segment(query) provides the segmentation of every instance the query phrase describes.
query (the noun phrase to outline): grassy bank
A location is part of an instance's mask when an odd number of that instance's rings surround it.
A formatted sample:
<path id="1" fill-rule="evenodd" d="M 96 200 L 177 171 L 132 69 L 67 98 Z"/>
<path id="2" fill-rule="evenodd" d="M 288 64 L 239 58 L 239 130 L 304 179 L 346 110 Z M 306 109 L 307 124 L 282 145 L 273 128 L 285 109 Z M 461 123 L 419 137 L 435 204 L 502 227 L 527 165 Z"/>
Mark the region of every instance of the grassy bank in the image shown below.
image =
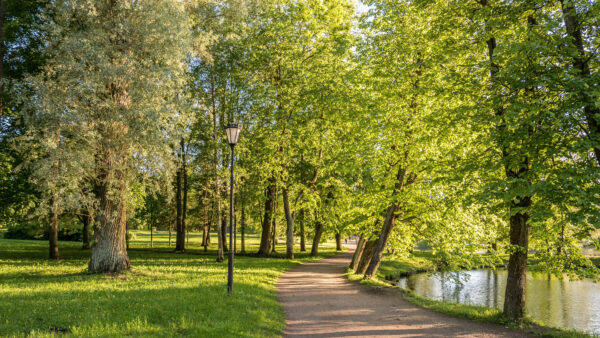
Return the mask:
<path id="1" fill-rule="evenodd" d="M 415 250 L 413 254 L 405 258 L 384 256 L 377 274 L 379 278 L 392 277 L 399 277 L 421 272 L 433 271 L 437 269 L 437 264 L 431 252 L 427 251 L 417 251 Z"/>
<path id="2" fill-rule="evenodd" d="M 530 319 L 526 319 L 521 322 L 517 323 L 506 320 L 502 315 L 502 311 L 498 309 L 485 307 L 432 300 L 418 295 L 409 290 L 402 290 L 403 298 L 414 304 L 434 311 L 457 317 L 464 318 L 476 321 L 501 325 L 506 327 L 519 328 L 526 332 L 534 334 L 543 337 L 566 338 L 591 338 L 592 336 L 588 334 L 571 330 L 546 327 Z"/>
<path id="3" fill-rule="evenodd" d="M 0 336 L 46 336 L 56 334 L 70 334 L 80 336 L 163 336 L 186 335 L 211 337 L 224 336 L 241 336 L 250 337 L 279 336 L 284 328 L 284 316 L 281 305 L 276 300 L 275 284 L 279 275 L 294 265 L 316 259 L 300 252 L 295 260 L 238 256 L 235 261 L 234 295 L 226 296 L 227 263 L 215 263 L 214 243 L 206 255 L 199 246 L 199 234 L 191 237 L 191 254 L 173 254 L 168 246 L 168 234 L 155 235 L 155 251 L 149 251 L 149 233 L 137 232 L 131 243 L 130 258 L 134 269 L 119 275 L 105 275 L 87 274 L 86 269 L 90 251 L 80 249 L 80 243 L 60 242 L 61 261 L 47 261 L 47 243 L 40 241 L 0 240 Z M 328 243 L 323 245 L 321 257 L 335 253 L 334 244 Z M 252 235 L 248 245 L 253 251 L 259 240 Z M 276 248 L 281 252 L 286 251 L 282 245 Z"/>
<path id="4" fill-rule="evenodd" d="M 505 319 L 499 309 L 440 301 L 433 300 L 420 296 L 409 290 L 397 290 L 402 293 L 404 299 L 416 305 L 438 312 L 452 316 L 464 318 L 480 322 L 491 323 L 507 327 L 518 328 L 530 333 L 545 337 L 575 337 L 573 338 L 593 337 L 588 334 L 571 330 L 546 327 L 528 318 L 519 323 L 512 322 Z M 427 271 L 435 271 L 439 264 L 429 252 L 423 251 L 415 251 L 415 254 L 405 258 L 394 258 L 387 256 L 382 259 L 382 263 L 376 277 L 369 279 L 363 279 L 363 275 L 356 275 L 349 269 L 347 275 L 350 280 L 374 287 L 395 287 L 392 283 L 384 278 L 391 276 L 406 276 L 415 273 Z"/>

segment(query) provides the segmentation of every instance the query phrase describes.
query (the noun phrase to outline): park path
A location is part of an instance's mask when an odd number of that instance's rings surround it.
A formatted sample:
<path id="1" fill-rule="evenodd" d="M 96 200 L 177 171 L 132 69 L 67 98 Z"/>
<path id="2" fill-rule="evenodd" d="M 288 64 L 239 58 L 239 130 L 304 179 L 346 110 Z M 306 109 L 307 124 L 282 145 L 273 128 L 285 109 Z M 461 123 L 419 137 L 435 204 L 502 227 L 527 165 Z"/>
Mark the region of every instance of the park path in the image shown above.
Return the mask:
<path id="1" fill-rule="evenodd" d="M 376 288 L 349 281 L 344 275 L 353 252 L 345 252 L 326 259 L 300 265 L 289 270 L 280 277 L 277 286 L 279 300 L 284 306 L 286 318 L 286 328 L 283 337 L 363 337 L 367 336 L 410 337 L 528 337 L 525 333 L 491 324 L 479 323 L 434 312 L 414 305 L 404 300 L 398 290 L 391 288 Z"/>

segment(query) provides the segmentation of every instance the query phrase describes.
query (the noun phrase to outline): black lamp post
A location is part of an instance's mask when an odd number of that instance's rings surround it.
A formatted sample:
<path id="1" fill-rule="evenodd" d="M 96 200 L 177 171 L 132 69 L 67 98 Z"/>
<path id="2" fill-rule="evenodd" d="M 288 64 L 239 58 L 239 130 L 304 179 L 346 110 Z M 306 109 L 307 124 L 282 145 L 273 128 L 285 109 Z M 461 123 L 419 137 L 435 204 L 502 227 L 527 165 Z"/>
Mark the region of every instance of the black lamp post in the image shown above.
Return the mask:
<path id="1" fill-rule="evenodd" d="M 229 236 L 229 243 L 228 276 L 228 294 L 232 294 L 233 284 L 233 261 L 234 257 L 233 246 L 233 219 L 234 187 L 234 148 L 238 141 L 239 135 L 241 130 L 241 126 L 236 123 L 230 123 L 226 129 L 227 139 L 231 149 L 230 179 L 230 214 L 229 221 L 230 219 Z"/>

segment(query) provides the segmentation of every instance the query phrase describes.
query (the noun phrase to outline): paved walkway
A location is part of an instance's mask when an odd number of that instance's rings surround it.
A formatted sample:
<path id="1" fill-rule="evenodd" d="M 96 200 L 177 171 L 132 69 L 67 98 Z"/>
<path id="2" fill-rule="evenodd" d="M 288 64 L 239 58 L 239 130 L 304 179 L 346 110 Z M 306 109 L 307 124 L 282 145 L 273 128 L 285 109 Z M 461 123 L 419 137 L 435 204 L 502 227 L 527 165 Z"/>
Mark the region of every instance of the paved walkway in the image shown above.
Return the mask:
<path id="1" fill-rule="evenodd" d="M 284 337 L 362 337 L 366 336 L 411 337 L 527 337 L 524 333 L 490 324 L 485 324 L 448 316 L 416 306 L 404 300 L 399 291 L 391 288 L 377 288 L 361 285 L 355 282 L 351 282 L 343 275 L 352 257 L 352 252 L 346 252 L 335 256 L 310 263 L 300 265 L 284 273 L 277 283 L 278 298 L 284 307 L 286 315 L 286 326 Z"/>

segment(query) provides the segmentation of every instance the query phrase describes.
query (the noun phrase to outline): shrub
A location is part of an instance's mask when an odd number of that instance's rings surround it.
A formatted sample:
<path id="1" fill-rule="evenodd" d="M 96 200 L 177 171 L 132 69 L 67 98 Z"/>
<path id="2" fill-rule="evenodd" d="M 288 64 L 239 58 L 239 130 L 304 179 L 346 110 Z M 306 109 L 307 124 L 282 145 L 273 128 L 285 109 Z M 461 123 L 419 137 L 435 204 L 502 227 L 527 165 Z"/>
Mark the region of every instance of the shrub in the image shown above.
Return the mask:
<path id="1" fill-rule="evenodd" d="M 48 227 L 36 222 L 29 222 L 29 223 L 10 225 L 8 226 L 4 235 L 4 238 L 9 239 L 40 240 L 48 240 L 49 236 L 49 231 Z M 83 237 L 83 226 L 74 222 L 69 222 L 65 224 L 59 224 L 58 235 L 58 239 L 62 241 L 81 241 Z"/>

